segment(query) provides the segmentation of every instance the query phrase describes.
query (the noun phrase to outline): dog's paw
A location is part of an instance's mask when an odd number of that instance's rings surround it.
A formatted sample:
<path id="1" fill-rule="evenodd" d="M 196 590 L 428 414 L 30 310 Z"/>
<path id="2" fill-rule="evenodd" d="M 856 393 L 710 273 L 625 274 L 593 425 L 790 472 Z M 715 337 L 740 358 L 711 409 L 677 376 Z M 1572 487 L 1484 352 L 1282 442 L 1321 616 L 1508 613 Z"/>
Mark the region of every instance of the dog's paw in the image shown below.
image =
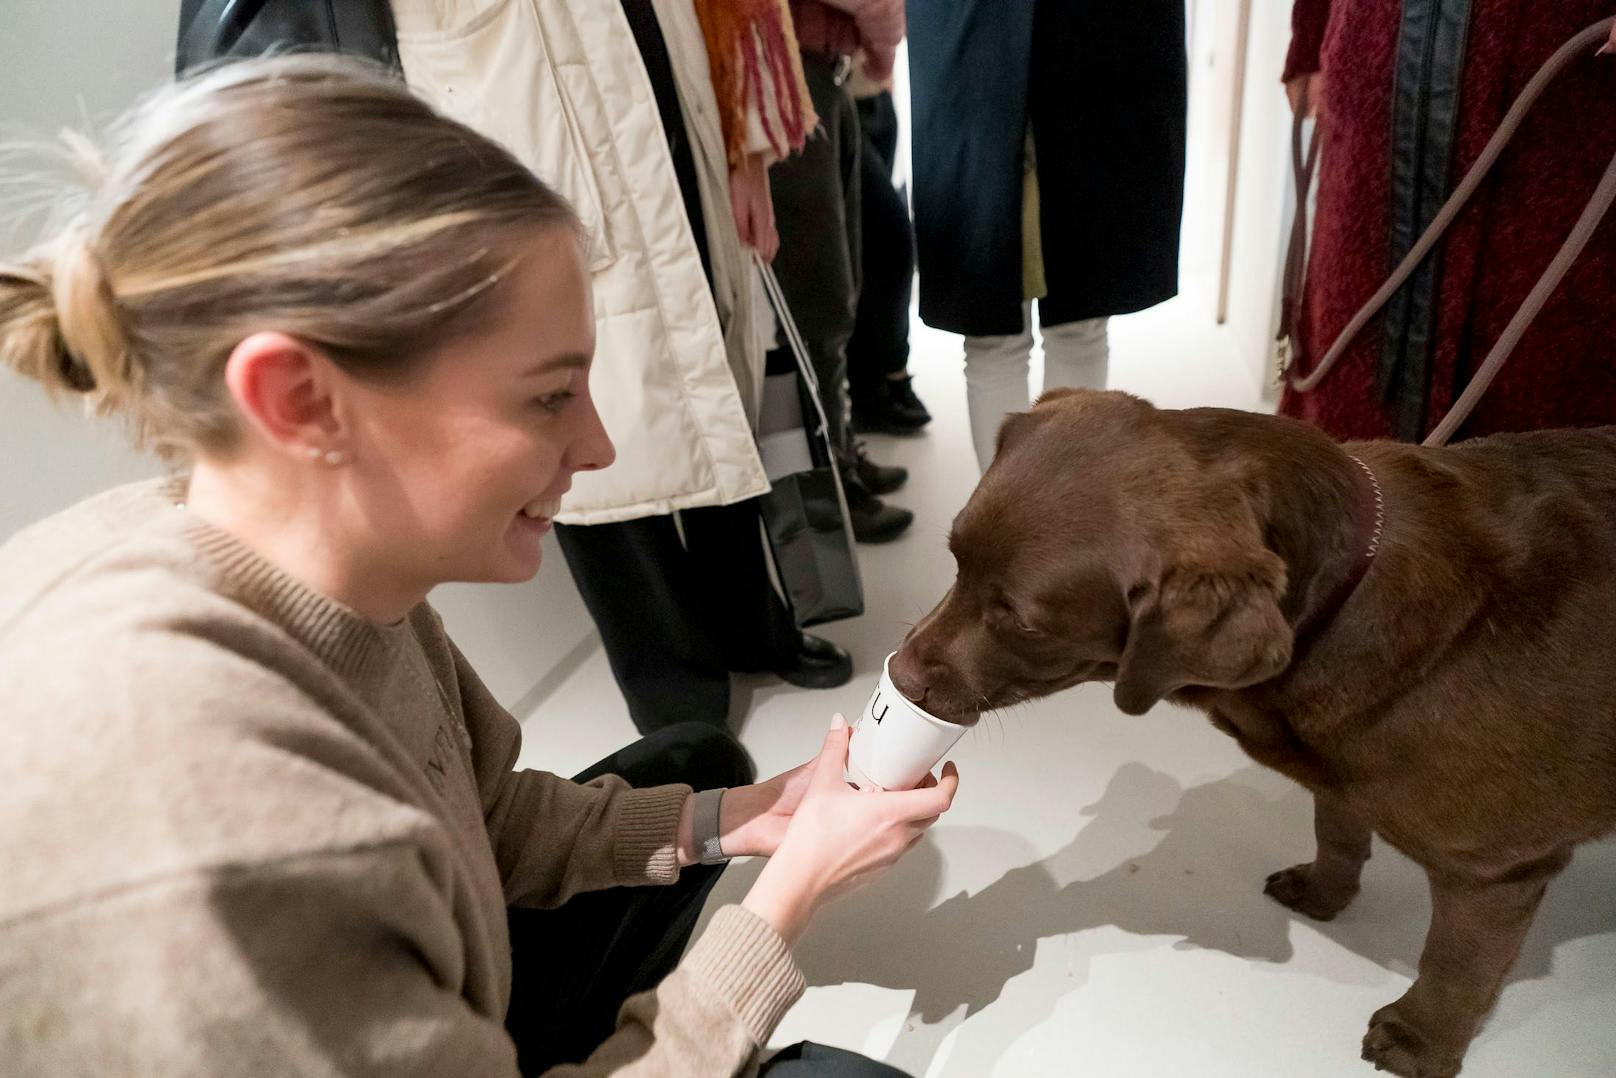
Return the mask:
<path id="1" fill-rule="evenodd" d="M 1451 1078 L 1459 1073 L 1463 1057 L 1434 1048 L 1426 1037 L 1400 1017 L 1393 1005 L 1381 1009 L 1372 1016 L 1362 1047 L 1362 1058 L 1376 1067 L 1377 1071 L 1386 1071 L 1404 1078 Z"/>
<path id="2" fill-rule="evenodd" d="M 1264 889 L 1265 893 L 1283 905 L 1319 921 L 1330 921 L 1353 900 L 1358 890 L 1357 885 L 1328 887 L 1318 883 L 1312 863 L 1296 865 L 1268 876 Z"/>

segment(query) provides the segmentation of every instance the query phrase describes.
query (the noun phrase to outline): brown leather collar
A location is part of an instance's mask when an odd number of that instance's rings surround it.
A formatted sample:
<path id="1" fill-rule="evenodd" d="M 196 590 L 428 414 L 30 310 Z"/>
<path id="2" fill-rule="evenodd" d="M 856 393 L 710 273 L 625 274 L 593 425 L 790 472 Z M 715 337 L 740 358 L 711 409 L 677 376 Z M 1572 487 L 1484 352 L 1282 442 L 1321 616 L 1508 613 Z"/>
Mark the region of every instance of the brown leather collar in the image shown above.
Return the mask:
<path id="1" fill-rule="evenodd" d="M 1367 574 L 1378 552 L 1385 525 L 1385 506 L 1383 493 L 1377 478 L 1371 468 L 1359 457 L 1350 456 L 1356 466 L 1355 475 L 1358 497 L 1355 516 L 1355 543 L 1360 552 L 1352 567 L 1321 605 L 1304 613 L 1294 629 L 1293 656 L 1299 654 L 1334 617 L 1346 603 Z"/>

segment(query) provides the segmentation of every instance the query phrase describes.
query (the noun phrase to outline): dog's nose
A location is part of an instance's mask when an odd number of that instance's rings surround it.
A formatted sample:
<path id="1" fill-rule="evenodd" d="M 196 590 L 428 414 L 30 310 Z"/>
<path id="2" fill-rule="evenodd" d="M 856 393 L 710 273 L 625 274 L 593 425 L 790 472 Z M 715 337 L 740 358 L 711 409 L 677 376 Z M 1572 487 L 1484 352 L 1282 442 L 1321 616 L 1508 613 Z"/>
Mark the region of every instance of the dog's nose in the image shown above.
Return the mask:
<path id="1" fill-rule="evenodd" d="M 921 675 L 924 665 L 915 648 L 905 644 L 898 651 L 891 661 L 889 671 L 894 686 L 904 696 L 917 704 L 923 704 L 927 689 L 926 680 Z"/>

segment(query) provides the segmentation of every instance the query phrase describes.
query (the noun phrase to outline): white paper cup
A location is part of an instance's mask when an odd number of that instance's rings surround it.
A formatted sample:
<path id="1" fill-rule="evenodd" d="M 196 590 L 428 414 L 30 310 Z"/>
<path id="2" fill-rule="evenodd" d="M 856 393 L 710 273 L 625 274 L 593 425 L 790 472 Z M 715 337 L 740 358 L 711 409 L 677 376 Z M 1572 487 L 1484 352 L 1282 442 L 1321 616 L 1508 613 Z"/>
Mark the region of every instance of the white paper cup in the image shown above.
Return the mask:
<path id="1" fill-rule="evenodd" d="M 883 664 L 883 671 L 877 687 L 854 725 L 849 748 L 849 773 L 860 786 L 872 783 L 889 790 L 913 789 L 963 735 L 967 727 L 939 719 L 922 710 L 896 690 L 890 678 L 890 654 Z"/>

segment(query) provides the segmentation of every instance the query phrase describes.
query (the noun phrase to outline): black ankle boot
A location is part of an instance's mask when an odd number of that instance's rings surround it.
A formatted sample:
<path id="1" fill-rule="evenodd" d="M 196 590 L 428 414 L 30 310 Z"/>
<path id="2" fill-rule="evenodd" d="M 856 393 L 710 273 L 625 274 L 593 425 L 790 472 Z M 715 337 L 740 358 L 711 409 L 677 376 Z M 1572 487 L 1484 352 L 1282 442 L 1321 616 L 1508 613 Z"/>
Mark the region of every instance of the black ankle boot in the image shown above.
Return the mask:
<path id="1" fill-rule="evenodd" d="M 909 510 L 889 505 L 874 495 L 858 476 L 856 468 L 843 462 L 841 477 L 855 539 L 859 542 L 870 544 L 884 543 L 898 538 L 913 522 L 914 514 Z"/>
<path id="2" fill-rule="evenodd" d="M 909 435 L 919 432 L 932 418 L 914 394 L 910 384 L 911 380 L 907 376 L 901 380 L 881 378 L 879 385 L 872 390 L 868 399 L 853 401 L 852 418 L 854 429 L 861 433 L 879 433 L 899 435 Z"/>
<path id="3" fill-rule="evenodd" d="M 861 442 L 855 442 L 852 457 L 853 468 L 860 482 L 873 494 L 879 496 L 891 493 L 901 488 L 908 478 L 908 470 L 900 466 L 885 466 L 875 463 L 868 455 L 866 446 Z"/>

